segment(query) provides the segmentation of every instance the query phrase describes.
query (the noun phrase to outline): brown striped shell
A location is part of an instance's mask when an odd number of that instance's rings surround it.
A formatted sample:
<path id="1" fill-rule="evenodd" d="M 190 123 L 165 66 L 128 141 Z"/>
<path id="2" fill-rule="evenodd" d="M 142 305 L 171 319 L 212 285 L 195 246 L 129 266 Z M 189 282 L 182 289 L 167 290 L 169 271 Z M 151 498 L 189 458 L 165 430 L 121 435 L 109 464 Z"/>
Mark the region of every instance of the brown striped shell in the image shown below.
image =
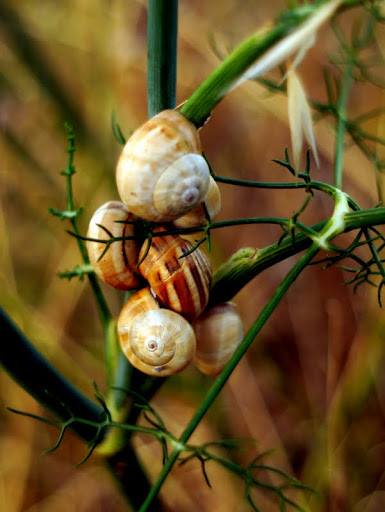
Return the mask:
<path id="1" fill-rule="evenodd" d="M 149 375 L 166 377 L 177 373 L 184 369 L 193 359 L 195 351 L 195 337 L 192 327 L 181 315 L 166 309 L 161 309 L 148 288 L 144 288 L 132 296 L 123 307 L 118 319 L 118 337 L 123 352 L 132 365 L 141 371 Z"/>
<path id="2" fill-rule="evenodd" d="M 208 190 L 210 174 L 208 166 L 201 153 L 201 146 L 197 130 L 190 121 L 177 111 L 165 110 L 150 119 L 135 131 L 126 143 L 117 165 L 117 186 L 121 199 L 133 213 L 144 219 L 156 222 L 168 222 L 183 215 L 192 209 L 202 201 Z"/>
<path id="3" fill-rule="evenodd" d="M 114 288 L 124 290 L 136 288 L 140 283 L 139 277 L 136 267 L 138 260 L 138 256 L 139 248 L 135 240 L 114 241 L 102 257 L 101 256 L 106 248 L 106 244 L 93 241 L 86 241 L 87 248 L 90 261 L 97 275 L 106 283 Z M 133 224 L 127 224 L 116 221 L 133 221 L 134 217 L 123 203 L 119 201 L 109 201 L 96 210 L 90 221 L 87 236 L 89 238 L 103 240 L 109 240 L 110 236 L 106 230 L 107 230 L 115 237 L 130 236 L 134 236 L 134 228 Z"/>
<path id="4" fill-rule="evenodd" d="M 195 318 L 204 310 L 208 301 L 211 282 L 211 265 L 209 260 L 203 252 L 197 249 L 185 257 L 181 257 L 190 251 L 193 246 L 177 235 L 154 236 L 143 262 L 138 266 L 142 275 L 148 282 L 160 303 L 164 306 L 177 312 L 189 320 Z M 143 258 L 149 245 L 145 242 L 139 254 L 139 261 Z M 165 227 L 158 227 L 153 233 L 165 232 Z"/>
<path id="5" fill-rule="evenodd" d="M 192 322 L 197 344 L 194 362 L 201 372 L 207 375 L 215 376 L 220 373 L 231 357 L 243 338 L 243 327 L 241 318 L 234 304 L 230 302 L 215 305 L 207 310 Z"/>

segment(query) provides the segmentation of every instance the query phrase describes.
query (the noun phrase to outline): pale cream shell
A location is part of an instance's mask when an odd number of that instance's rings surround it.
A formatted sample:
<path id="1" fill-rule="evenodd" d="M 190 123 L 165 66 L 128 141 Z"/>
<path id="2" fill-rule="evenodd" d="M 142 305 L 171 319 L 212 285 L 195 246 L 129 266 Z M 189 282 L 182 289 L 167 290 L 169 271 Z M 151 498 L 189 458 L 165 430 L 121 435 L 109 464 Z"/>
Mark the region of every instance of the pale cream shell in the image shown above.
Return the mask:
<path id="1" fill-rule="evenodd" d="M 241 318 L 234 304 L 230 302 L 215 305 L 207 310 L 195 320 L 191 322 L 196 336 L 196 351 L 194 361 L 199 370 L 206 375 L 215 376 L 220 373 L 231 357 L 243 338 L 243 327 Z"/>
<path id="2" fill-rule="evenodd" d="M 202 201 L 207 192 L 210 177 L 208 165 L 201 155 L 201 148 L 198 133 L 193 124 L 177 111 L 167 110 L 156 115 L 135 131 L 126 143 L 117 165 L 117 186 L 121 199 L 133 213 L 144 219 L 156 222 L 168 222 L 186 213 Z M 164 172 L 168 172 L 169 176 L 164 178 L 164 188 L 162 182 L 155 193 L 158 181 Z M 187 154 L 194 157 L 186 158 Z M 189 177 L 186 182 L 185 175 Z"/>
<path id="3" fill-rule="evenodd" d="M 174 226 L 179 229 L 201 226 L 205 225 L 207 221 L 204 209 L 202 203 L 183 216 L 173 221 Z M 221 208 L 221 197 L 218 185 L 210 175 L 210 181 L 207 193 L 203 201 L 210 219 L 212 221 L 219 212 Z M 184 235 L 183 233 L 182 237 L 186 239 L 190 240 L 190 235 Z M 191 237 L 191 241 L 195 240 L 197 235 L 193 234 Z"/>
<path id="4" fill-rule="evenodd" d="M 140 285 L 139 274 L 136 268 L 138 260 L 139 247 L 135 240 L 125 240 L 112 243 L 105 254 L 99 259 L 103 252 L 106 248 L 106 244 L 93 241 L 87 241 L 86 244 L 90 261 L 98 277 L 111 286 L 117 289 L 126 290 L 135 288 Z M 110 240 L 110 235 L 101 226 L 105 228 L 115 237 L 130 236 L 134 236 L 134 228 L 133 224 L 127 224 L 116 221 L 133 221 L 134 217 L 123 203 L 119 201 L 109 201 L 97 209 L 90 221 L 87 236 L 89 238 L 101 240 Z"/>
<path id="5" fill-rule="evenodd" d="M 149 375 L 163 377 L 173 375 L 181 371 L 192 361 L 195 351 L 195 337 L 192 327 L 183 317 L 172 311 L 165 309 L 158 309 L 141 313 L 136 316 L 129 327 L 124 343 L 120 340 L 123 352 L 134 367 Z"/>
<path id="6" fill-rule="evenodd" d="M 124 346 L 128 341 L 130 327 L 134 319 L 137 315 L 150 310 L 155 310 L 161 308 L 151 292 L 149 287 L 145 287 L 137 292 L 128 299 L 122 308 L 119 315 L 117 325 L 119 340 L 124 350 Z"/>

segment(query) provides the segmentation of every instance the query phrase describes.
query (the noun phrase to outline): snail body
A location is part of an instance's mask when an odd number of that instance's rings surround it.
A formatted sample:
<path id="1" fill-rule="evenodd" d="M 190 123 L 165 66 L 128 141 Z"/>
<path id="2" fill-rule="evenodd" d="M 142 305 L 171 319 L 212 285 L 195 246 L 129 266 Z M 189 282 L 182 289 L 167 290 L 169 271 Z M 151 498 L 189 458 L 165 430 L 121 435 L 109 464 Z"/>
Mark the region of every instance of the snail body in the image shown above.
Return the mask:
<path id="1" fill-rule="evenodd" d="M 191 322 L 196 336 L 196 350 L 194 361 L 199 370 L 206 375 L 215 376 L 219 374 L 231 357 L 243 338 L 243 330 L 242 321 L 238 312 L 234 304 L 230 302 L 215 305 L 207 310 L 195 320 Z"/>
<path id="2" fill-rule="evenodd" d="M 208 166 L 201 154 L 201 146 L 197 130 L 190 121 L 177 111 L 165 110 L 150 119 L 135 131 L 127 142 L 119 159 L 117 167 L 117 186 L 121 199 L 134 214 L 144 219 L 155 222 L 168 222 L 183 215 L 192 209 L 202 201 L 208 190 L 210 174 Z"/>
<path id="3" fill-rule="evenodd" d="M 135 240 L 120 240 L 112 243 L 104 255 L 106 244 L 101 242 L 87 241 L 87 248 L 90 261 L 97 275 L 106 283 L 114 288 L 124 290 L 136 288 L 140 283 L 140 276 L 136 270 L 136 266 L 138 259 L 139 248 Z M 109 231 L 115 237 L 130 236 L 134 236 L 134 228 L 133 224 L 128 224 L 123 222 L 133 221 L 134 217 L 123 203 L 119 201 L 109 201 L 96 210 L 90 221 L 88 230 L 87 237 L 95 239 L 106 240 L 110 239 Z"/>
<path id="4" fill-rule="evenodd" d="M 148 288 L 144 288 L 132 296 L 123 307 L 118 319 L 118 337 L 123 352 L 132 365 L 141 371 L 149 375 L 166 377 L 182 371 L 193 359 L 196 345 L 194 332 L 190 324 L 181 315 L 166 309 L 161 309 Z"/>
<path id="5" fill-rule="evenodd" d="M 211 264 L 206 255 L 198 249 L 185 256 L 193 247 L 189 242 L 176 235 L 165 235 L 163 236 L 154 236 L 149 247 L 145 243 L 140 251 L 139 260 L 144 259 L 139 266 L 140 273 L 148 282 L 160 303 L 164 306 L 180 314 L 189 320 L 195 318 L 204 310 L 208 301 L 211 282 Z M 164 227 L 155 228 L 154 233 L 165 231 Z"/>

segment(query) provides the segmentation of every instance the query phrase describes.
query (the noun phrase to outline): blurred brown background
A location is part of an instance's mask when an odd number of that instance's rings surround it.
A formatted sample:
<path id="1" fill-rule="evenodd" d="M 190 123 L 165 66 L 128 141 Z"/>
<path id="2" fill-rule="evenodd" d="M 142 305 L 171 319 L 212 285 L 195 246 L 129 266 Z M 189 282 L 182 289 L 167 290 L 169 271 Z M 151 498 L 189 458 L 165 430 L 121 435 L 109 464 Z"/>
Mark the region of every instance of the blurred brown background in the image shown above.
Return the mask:
<path id="1" fill-rule="evenodd" d="M 126 136 L 146 119 L 146 2 L 115 0 L 2 0 L 0 8 L 0 142 L 1 195 L 0 294 L 2 306 L 53 363 L 91 397 L 93 379 L 105 390 L 100 324 L 87 282 L 58 280 L 57 273 L 81 263 L 74 240 L 63 231 L 67 227 L 48 213 L 47 208 L 65 208 L 65 181 L 59 173 L 67 164 L 65 121 L 71 121 L 77 136 L 76 171 L 74 182 L 76 204 L 84 206 L 80 224 L 84 232 L 94 210 L 105 201 L 118 198 L 113 174 L 120 148 L 111 131 L 112 110 Z M 257 447 L 229 455 L 246 466 L 258 452 L 275 450 L 265 461 L 286 471 L 321 493 L 312 497 L 293 495 L 311 511 L 381 512 L 385 510 L 385 405 L 384 318 L 376 300 L 376 290 L 364 285 L 355 293 L 343 283 L 351 276 L 334 267 L 326 270 L 314 265 L 305 270 L 277 309 L 232 377 L 192 440 L 197 443 L 227 437 L 251 437 L 257 439 Z M 41 456 L 56 441 L 57 430 L 6 411 L 6 406 L 41 414 L 46 413 L 1 370 L 0 383 L 0 511 L 31 512 L 65 511 L 122 512 L 129 510 L 96 455 L 77 470 L 73 467 L 84 455 L 84 445 L 69 433 L 54 455 Z M 217 174 L 248 179 L 288 181 L 291 176 L 271 161 L 284 156 L 284 148 L 290 144 L 285 96 L 271 94 L 256 83 L 247 83 L 227 96 L 201 132 L 204 149 Z M 211 46 L 212 37 L 223 52 L 235 45 L 285 7 L 285 1 L 227 0 L 214 2 L 181 0 L 179 12 L 178 102 L 183 102 L 219 62 Z M 174 469 L 164 488 L 165 511 L 247 511 L 249 507 L 243 500 L 243 485 L 236 479 L 209 462 L 207 469 L 214 489 L 206 487 L 197 461 Z M 249 216 L 289 216 L 303 203 L 303 192 L 249 190 L 221 185 L 223 204 L 218 220 Z M 153 401 L 173 433 L 181 432 L 212 381 L 191 368 L 168 381 Z M 214 232 L 212 257 L 214 268 L 240 246 L 263 247 L 276 242 L 281 233 L 277 227 L 251 226 Z M 345 189 L 365 208 L 378 203 L 374 168 L 354 145 L 345 149 Z M 292 264 L 294 257 L 262 273 L 236 297 L 247 330 Z M 311 99 L 325 101 L 321 66 L 328 66 L 328 54 L 337 51 L 336 37 L 326 27 L 298 70 Z M 327 120 L 316 123 L 315 129 L 321 162 L 321 170 L 313 169 L 314 179 L 331 181 L 334 145 L 333 126 Z M 354 116 L 383 106 L 383 92 L 369 84 L 357 83 L 353 89 L 348 113 Z M 137 438 L 138 450 L 155 479 L 160 467 L 160 454 L 152 439 Z M 302 221 L 311 224 L 331 214 L 331 201 L 317 195 Z M 279 506 L 262 493 L 255 500 L 262 511 L 277 511 Z M 118 313 L 123 294 L 103 288 L 114 312 Z M 385 132 L 377 118 L 370 127 L 373 134 Z M 383 32 L 377 38 L 380 51 L 385 49 Z"/>

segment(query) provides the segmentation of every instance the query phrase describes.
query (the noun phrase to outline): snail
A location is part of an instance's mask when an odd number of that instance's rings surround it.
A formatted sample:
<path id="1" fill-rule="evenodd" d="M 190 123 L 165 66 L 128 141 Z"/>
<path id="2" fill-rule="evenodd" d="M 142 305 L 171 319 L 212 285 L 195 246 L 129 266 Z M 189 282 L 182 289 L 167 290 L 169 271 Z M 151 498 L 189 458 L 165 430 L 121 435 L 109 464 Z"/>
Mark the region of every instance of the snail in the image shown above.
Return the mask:
<path id="1" fill-rule="evenodd" d="M 196 338 L 196 351 L 194 361 L 199 370 L 206 375 L 215 376 L 219 374 L 231 357 L 243 338 L 243 330 L 242 321 L 238 312 L 234 304 L 230 302 L 215 305 L 208 309 L 195 320 L 192 323 Z"/>
<path id="2" fill-rule="evenodd" d="M 142 276 L 146 279 L 157 298 L 162 305 L 180 314 L 189 320 L 195 318 L 204 310 L 208 301 L 211 282 L 211 264 L 206 255 L 198 249 L 185 256 L 193 247 L 190 243 L 174 233 L 170 235 L 158 236 L 153 237 L 150 246 L 145 242 L 140 250 L 139 259 L 142 263 L 138 266 Z M 155 234 L 166 230 L 165 226 L 154 229 Z"/>
<path id="3" fill-rule="evenodd" d="M 215 216 L 219 213 L 221 206 L 221 195 L 217 184 L 211 175 L 208 191 L 202 203 L 198 205 L 192 210 L 180 218 L 176 219 L 171 223 L 178 229 L 190 228 L 205 225 L 209 220 L 213 220 Z M 198 231 L 187 233 L 181 233 L 180 236 L 184 239 L 194 244 L 200 240 L 205 235 Z M 206 216 L 206 211 L 208 215 L 208 219 Z"/>
<path id="4" fill-rule="evenodd" d="M 150 119 L 135 131 L 126 144 L 118 161 L 116 178 L 119 194 L 124 204 L 136 215 L 144 219 L 155 222 L 168 222 L 183 215 L 192 209 L 202 201 L 208 190 L 210 174 L 208 165 L 202 155 L 200 141 L 197 130 L 191 122 L 177 111 L 165 110 Z"/>
<path id="5" fill-rule="evenodd" d="M 87 240 L 87 248 L 90 261 L 97 275 L 106 283 L 114 288 L 123 290 L 132 289 L 138 287 L 140 283 L 140 277 L 136 269 L 136 265 L 138 261 L 139 248 L 135 240 L 125 240 L 113 242 L 105 253 L 103 253 L 106 249 L 106 244 Z M 87 236 L 89 238 L 110 240 L 109 231 L 114 237 L 133 236 L 134 232 L 134 228 L 133 224 L 123 223 L 129 221 L 133 221 L 134 217 L 123 203 L 119 201 L 109 201 L 96 210 L 90 221 Z"/>
<path id="6" fill-rule="evenodd" d="M 122 309 L 118 319 L 118 337 L 123 352 L 132 365 L 148 375 L 166 377 L 177 373 L 184 369 L 193 359 L 196 345 L 194 332 L 190 324 L 181 315 L 167 309 L 161 309 L 147 287 L 132 295 Z"/>
<path id="7" fill-rule="evenodd" d="M 194 227 L 204 225 L 207 221 L 205 210 L 202 203 L 183 216 L 173 221 L 174 226 L 179 229 Z M 209 188 L 203 202 L 207 211 L 210 221 L 219 213 L 221 206 L 221 198 L 219 189 L 214 179 L 210 176 Z"/>

